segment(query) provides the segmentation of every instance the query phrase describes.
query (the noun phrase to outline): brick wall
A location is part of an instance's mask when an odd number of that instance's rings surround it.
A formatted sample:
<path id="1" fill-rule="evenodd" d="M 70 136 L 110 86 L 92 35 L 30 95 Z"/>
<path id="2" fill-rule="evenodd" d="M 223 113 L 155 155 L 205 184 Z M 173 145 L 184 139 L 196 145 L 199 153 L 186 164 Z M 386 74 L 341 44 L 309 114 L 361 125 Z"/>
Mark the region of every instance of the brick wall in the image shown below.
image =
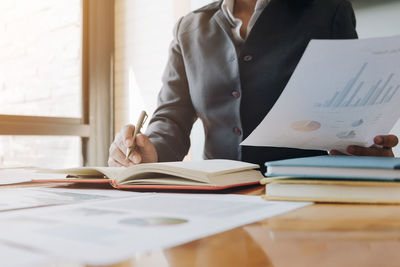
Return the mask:
<path id="1" fill-rule="evenodd" d="M 81 141 L 79 137 L 68 137 L 46 136 L 0 136 L 0 167 L 10 167 L 33 166 L 47 168 L 64 168 L 82 165 L 82 157 L 80 152 L 81 145 Z"/>
<path id="2" fill-rule="evenodd" d="M 0 2 L 0 114 L 53 116 L 66 117 L 81 117 L 81 33 L 82 25 L 80 0 L 8 0 Z M 2 136 L 0 140 L 0 166 L 35 165 L 53 167 L 75 165 L 81 165 L 80 148 L 80 139 L 76 137 L 22 137 Z"/>
<path id="3" fill-rule="evenodd" d="M 81 15 L 80 0 L 59 0 L 55 1 L 47 0 L 16 0 L 12 1 L 0 1 L 0 113 L 34 115 L 80 117 L 81 113 L 81 104 L 80 99 L 81 85 Z"/>

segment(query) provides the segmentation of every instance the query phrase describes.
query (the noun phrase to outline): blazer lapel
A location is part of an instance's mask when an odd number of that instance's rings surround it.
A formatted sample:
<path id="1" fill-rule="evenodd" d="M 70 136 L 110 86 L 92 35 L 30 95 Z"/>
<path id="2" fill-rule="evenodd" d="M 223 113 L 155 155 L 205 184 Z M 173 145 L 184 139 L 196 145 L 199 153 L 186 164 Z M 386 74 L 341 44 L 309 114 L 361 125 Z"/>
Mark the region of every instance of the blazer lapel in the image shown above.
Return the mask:
<path id="1" fill-rule="evenodd" d="M 288 23 L 288 20 L 291 20 L 292 12 L 293 12 L 289 7 L 290 3 L 286 0 L 272 0 L 265 8 L 260 15 L 253 27 L 246 40 L 245 45 L 246 46 L 255 42 L 258 43 L 260 37 L 264 39 L 275 36 L 279 35 Z"/>
<path id="2" fill-rule="evenodd" d="M 222 10 L 220 9 L 213 15 L 212 19 L 214 19 L 220 27 L 228 36 L 230 40 L 234 40 L 234 36 L 233 35 L 231 26 L 225 16 Z"/>

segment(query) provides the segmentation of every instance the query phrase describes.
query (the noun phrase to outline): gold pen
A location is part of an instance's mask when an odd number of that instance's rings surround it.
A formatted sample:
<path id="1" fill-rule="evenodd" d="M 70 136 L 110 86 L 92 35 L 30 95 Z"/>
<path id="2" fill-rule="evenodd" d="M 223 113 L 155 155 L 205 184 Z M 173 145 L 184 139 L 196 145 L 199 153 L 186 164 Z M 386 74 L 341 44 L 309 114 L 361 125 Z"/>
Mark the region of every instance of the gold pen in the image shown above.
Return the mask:
<path id="1" fill-rule="evenodd" d="M 132 146 L 128 148 L 127 149 L 126 155 L 126 159 L 128 159 L 131 153 L 134 151 L 135 147 L 135 142 L 137 134 L 139 133 L 145 122 L 148 116 L 146 112 L 144 111 L 143 110 L 140 114 L 139 118 L 136 125 L 132 136 L 133 138 Z"/>

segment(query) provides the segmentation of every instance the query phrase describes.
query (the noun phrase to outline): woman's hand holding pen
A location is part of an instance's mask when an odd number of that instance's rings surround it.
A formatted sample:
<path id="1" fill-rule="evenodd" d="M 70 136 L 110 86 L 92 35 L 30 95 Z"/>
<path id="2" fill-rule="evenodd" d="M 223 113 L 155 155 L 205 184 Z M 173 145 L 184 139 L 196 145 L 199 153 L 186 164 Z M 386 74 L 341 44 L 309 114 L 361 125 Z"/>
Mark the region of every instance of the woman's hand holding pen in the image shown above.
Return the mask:
<path id="1" fill-rule="evenodd" d="M 134 132 L 135 126 L 131 125 L 125 125 L 122 129 L 116 136 L 114 140 L 109 149 L 109 154 L 108 165 L 112 167 L 131 166 L 136 164 L 152 162 L 158 162 L 158 156 L 155 148 L 153 144 L 150 140 L 146 135 L 140 133 L 135 137 L 132 136 Z M 133 152 L 129 156 L 126 160 L 126 155 L 127 149 L 133 145 L 133 138 L 135 138 L 135 146 Z"/>

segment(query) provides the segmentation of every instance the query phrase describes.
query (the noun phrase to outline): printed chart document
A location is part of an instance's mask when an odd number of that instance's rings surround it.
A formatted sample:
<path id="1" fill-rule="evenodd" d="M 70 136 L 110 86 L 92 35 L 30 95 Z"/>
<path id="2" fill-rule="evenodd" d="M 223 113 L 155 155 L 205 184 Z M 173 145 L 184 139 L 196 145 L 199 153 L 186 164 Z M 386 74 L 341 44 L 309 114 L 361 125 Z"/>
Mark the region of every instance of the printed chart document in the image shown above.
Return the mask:
<path id="1" fill-rule="evenodd" d="M 158 194 L 154 193 L 142 194 L 138 193 L 131 197 L 120 199 L 114 199 L 92 202 L 87 202 L 77 205 L 65 205 L 0 213 L 0 227 L 8 230 L 1 233 L 0 240 L 16 243 L 26 247 L 39 249 L 56 258 L 66 259 L 73 262 L 97 265 L 109 264 L 122 261 L 134 257 L 137 253 L 174 246 L 283 213 L 312 204 L 305 202 L 282 202 L 266 201 L 257 196 L 203 194 L 199 195 L 187 194 Z"/>
<path id="2" fill-rule="evenodd" d="M 349 145 L 369 146 L 373 144 L 373 139 L 376 135 L 389 133 L 400 116 L 400 36 L 395 37 L 367 39 L 361 40 L 312 40 L 306 50 L 294 73 L 280 97 L 264 119 L 248 137 L 243 141 L 241 145 L 259 146 L 290 147 L 294 148 L 327 150 L 336 149 L 344 152 Z"/>

